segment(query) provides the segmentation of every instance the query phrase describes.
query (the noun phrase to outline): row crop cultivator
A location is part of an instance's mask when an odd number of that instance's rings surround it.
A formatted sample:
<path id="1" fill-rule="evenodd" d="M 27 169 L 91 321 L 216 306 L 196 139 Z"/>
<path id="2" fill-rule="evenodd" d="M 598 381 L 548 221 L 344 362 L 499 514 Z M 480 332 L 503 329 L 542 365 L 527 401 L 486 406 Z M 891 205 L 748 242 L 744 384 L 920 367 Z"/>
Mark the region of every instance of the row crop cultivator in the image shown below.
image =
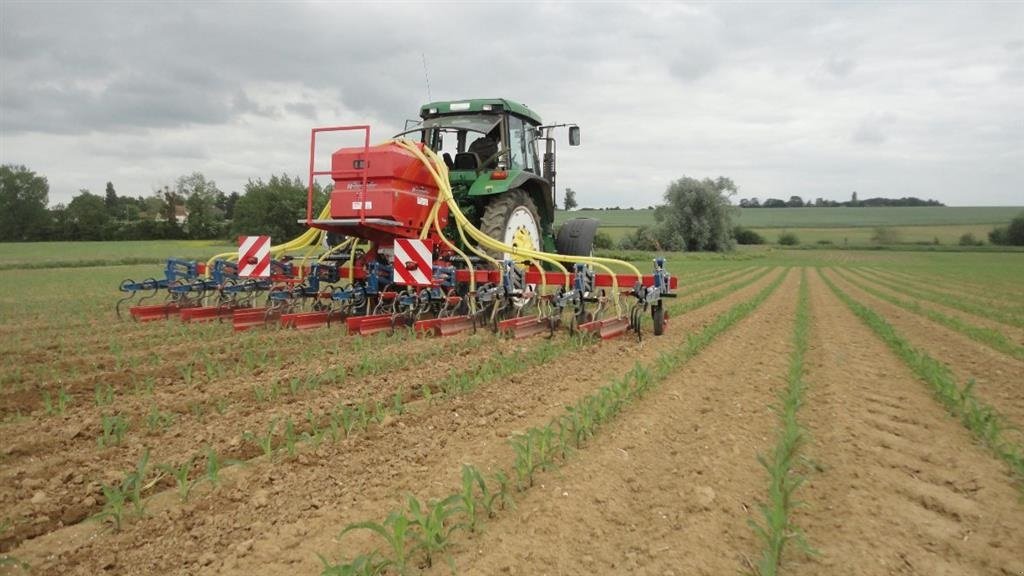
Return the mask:
<path id="1" fill-rule="evenodd" d="M 343 323 L 349 333 L 367 334 L 407 327 L 419 333 L 441 336 L 484 327 L 516 338 L 553 332 L 561 326 L 609 339 L 631 330 L 639 336 L 644 315 L 651 314 L 655 335 L 663 333 L 667 320 L 663 298 L 672 297 L 677 281 L 666 272 L 663 258 L 654 258 L 652 274 L 643 275 L 629 262 L 591 256 L 596 220 L 571 219 L 554 235 L 555 141 L 551 131 L 564 125 L 544 125 L 529 108 L 504 99 L 430 103 L 422 108 L 419 125 L 382 144 L 371 146 L 369 126 L 314 128 L 311 134 L 306 232 L 292 241 L 272 247 L 263 256 L 221 254 L 204 263 L 169 259 L 162 279 L 123 280 L 117 312 L 128 306 L 131 317 L 142 322 L 179 316 L 182 321 L 230 320 L 237 331 L 271 324 L 300 329 Z M 316 170 L 317 137 L 320 133 L 362 131 L 364 145 L 335 150 L 329 170 Z M 314 217 L 312 184 L 317 176 L 331 176 L 333 183 L 328 202 Z M 569 126 L 570 145 L 579 144 L 579 128 Z M 287 255 L 300 249 L 307 254 L 299 259 Z M 242 271 L 263 268 L 256 278 Z M 340 237 L 344 239 L 331 247 L 324 241 Z M 147 302 L 163 292 L 163 303 Z M 538 142 L 544 142 L 544 156 L 538 154 Z"/>

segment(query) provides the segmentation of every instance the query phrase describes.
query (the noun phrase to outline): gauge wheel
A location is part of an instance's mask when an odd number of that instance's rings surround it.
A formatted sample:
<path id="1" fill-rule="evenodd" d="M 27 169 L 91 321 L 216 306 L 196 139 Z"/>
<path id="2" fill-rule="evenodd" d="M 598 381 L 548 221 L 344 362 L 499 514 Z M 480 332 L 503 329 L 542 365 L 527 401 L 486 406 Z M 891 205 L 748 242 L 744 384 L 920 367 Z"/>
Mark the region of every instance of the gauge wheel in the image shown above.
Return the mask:
<path id="1" fill-rule="evenodd" d="M 665 308 L 660 304 L 653 307 L 652 310 L 653 332 L 655 336 L 659 336 L 664 333 L 665 325 Z"/>

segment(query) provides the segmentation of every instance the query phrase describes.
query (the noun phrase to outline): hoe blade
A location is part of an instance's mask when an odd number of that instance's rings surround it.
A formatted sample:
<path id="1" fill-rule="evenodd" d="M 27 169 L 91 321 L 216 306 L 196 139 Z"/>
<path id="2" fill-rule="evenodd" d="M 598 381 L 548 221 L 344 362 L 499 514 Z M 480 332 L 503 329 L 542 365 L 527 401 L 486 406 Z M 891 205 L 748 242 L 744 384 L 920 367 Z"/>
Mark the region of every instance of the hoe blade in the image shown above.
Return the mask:
<path id="1" fill-rule="evenodd" d="M 138 321 L 143 322 L 167 319 L 170 315 L 178 313 L 181 309 L 175 304 L 161 304 L 159 305 L 133 306 L 129 310 L 132 317 Z"/>
<path id="2" fill-rule="evenodd" d="M 186 308 L 181 310 L 180 315 L 181 321 L 185 323 L 209 321 L 225 317 L 232 316 L 233 309 L 224 307 L 213 306 L 203 307 Z"/>
<path id="3" fill-rule="evenodd" d="M 507 319 L 498 323 L 498 331 L 514 339 L 520 339 L 529 337 L 544 333 L 549 331 L 549 326 L 547 322 L 534 316 Z"/>
<path id="4" fill-rule="evenodd" d="M 282 328 L 293 328 L 299 330 L 312 329 L 327 326 L 330 322 L 339 320 L 343 318 L 343 314 L 339 311 L 332 312 L 322 311 L 316 312 L 294 313 L 281 315 L 280 320 Z"/>
<path id="5" fill-rule="evenodd" d="M 430 334 L 441 337 L 453 335 L 473 328 L 474 324 L 471 316 L 464 316 L 447 317 L 420 321 L 413 324 L 414 331 L 418 334 Z"/>
<path id="6" fill-rule="evenodd" d="M 625 317 L 597 320 L 579 325 L 579 330 L 585 332 L 589 332 L 598 336 L 602 339 L 610 339 L 624 334 L 629 329 L 629 319 Z"/>
<path id="7" fill-rule="evenodd" d="M 233 311 L 232 322 L 234 331 L 243 331 L 251 328 L 264 326 L 269 319 L 272 319 L 277 315 L 272 313 L 269 317 L 266 309 L 262 308 L 250 308 L 248 309 L 237 309 Z"/>
<path id="8" fill-rule="evenodd" d="M 368 335 L 392 329 L 392 316 L 389 314 L 383 314 L 377 315 L 350 317 L 346 319 L 348 334 Z"/>

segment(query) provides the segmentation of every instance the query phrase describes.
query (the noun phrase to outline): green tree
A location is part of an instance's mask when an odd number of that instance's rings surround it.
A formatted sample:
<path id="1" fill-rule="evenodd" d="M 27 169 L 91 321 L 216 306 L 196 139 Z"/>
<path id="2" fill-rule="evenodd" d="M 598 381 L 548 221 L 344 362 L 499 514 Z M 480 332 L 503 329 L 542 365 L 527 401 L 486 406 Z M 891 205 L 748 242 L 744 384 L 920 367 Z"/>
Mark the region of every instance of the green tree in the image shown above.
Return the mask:
<path id="1" fill-rule="evenodd" d="M 655 218 L 658 223 L 653 233 L 661 250 L 714 251 L 724 251 L 734 247 L 732 217 L 736 208 L 731 205 L 730 197 L 736 193 L 738 189 L 731 179 L 723 177 L 699 180 L 687 177 L 683 177 L 669 185 L 664 194 L 665 204 L 655 208 Z"/>
<path id="2" fill-rule="evenodd" d="M 0 167 L 0 241 L 25 241 L 42 239 L 49 228 L 50 218 L 47 208 L 49 187 L 46 178 L 38 175 L 24 166 L 4 165 Z"/>
<path id="3" fill-rule="evenodd" d="M 186 209 L 188 213 L 186 217 L 186 226 L 188 237 L 195 239 L 209 239 L 218 236 L 222 230 L 223 212 L 216 207 L 217 198 L 224 195 L 217 187 L 214 181 L 206 179 L 202 173 L 196 172 L 190 175 L 179 177 L 176 183 L 175 191 L 177 198 L 183 198 Z"/>
<path id="4" fill-rule="evenodd" d="M 575 209 L 578 205 L 576 198 L 576 194 L 574 190 L 567 187 L 565 190 L 565 195 L 563 200 L 564 210 L 569 211 Z"/>
<path id="5" fill-rule="evenodd" d="M 65 210 L 66 221 L 69 228 L 67 238 L 73 240 L 103 240 L 106 227 L 110 219 L 105 203 L 104 198 L 91 193 L 83 188 L 72 200 Z"/>
<path id="6" fill-rule="evenodd" d="M 234 205 L 233 218 L 231 229 L 234 235 L 270 235 L 275 243 L 285 242 L 301 234 L 307 228 L 298 221 L 306 218 L 307 190 L 299 178 L 290 178 L 286 173 L 280 176 L 272 175 L 267 182 L 261 179 L 251 180 L 245 185 L 245 192 Z M 314 190 L 315 195 L 314 202 L 316 208 L 322 207 L 326 201 L 326 194 L 317 186 Z"/>

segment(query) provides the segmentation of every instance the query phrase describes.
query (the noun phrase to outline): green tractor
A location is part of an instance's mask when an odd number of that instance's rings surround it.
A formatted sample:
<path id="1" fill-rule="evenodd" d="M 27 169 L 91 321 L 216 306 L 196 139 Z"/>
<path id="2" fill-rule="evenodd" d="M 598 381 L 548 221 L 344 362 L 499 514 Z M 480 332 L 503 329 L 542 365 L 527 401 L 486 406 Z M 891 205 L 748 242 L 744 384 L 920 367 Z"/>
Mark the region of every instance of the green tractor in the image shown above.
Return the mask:
<path id="1" fill-rule="evenodd" d="M 538 115 L 526 106 L 506 99 L 474 99 L 468 100 L 433 102 L 422 106 L 420 112 L 421 122 L 397 136 L 423 142 L 443 158 L 448 168 L 453 193 L 462 211 L 484 233 L 509 245 L 568 255 L 591 255 L 598 220 L 580 218 L 567 221 L 559 229 L 557 239 L 554 232 L 554 219 L 556 207 L 556 143 L 552 132 L 557 128 L 568 127 L 569 146 L 580 144 L 580 127 L 570 124 L 544 125 Z M 543 157 L 538 152 L 541 140 L 544 144 Z"/>

